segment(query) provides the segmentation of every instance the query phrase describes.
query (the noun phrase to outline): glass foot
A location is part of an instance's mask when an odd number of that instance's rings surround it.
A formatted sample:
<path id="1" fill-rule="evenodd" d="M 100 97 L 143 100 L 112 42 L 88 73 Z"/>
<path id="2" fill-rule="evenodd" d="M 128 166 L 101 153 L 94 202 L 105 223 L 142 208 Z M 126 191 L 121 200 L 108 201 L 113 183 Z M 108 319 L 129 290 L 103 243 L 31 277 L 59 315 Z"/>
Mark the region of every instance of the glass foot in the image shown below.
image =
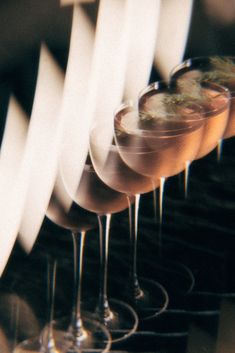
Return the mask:
<path id="1" fill-rule="evenodd" d="M 84 334 L 79 337 L 74 337 L 69 331 L 67 323 L 66 325 L 67 320 L 63 320 L 56 322 L 53 328 L 53 340 L 48 339 L 48 330 L 46 327 L 40 337 L 35 338 L 26 340 L 15 347 L 13 353 L 84 353 L 95 353 L 93 352 L 105 353 L 109 351 L 111 346 L 111 337 L 107 329 L 102 325 L 98 321 L 87 319 L 83 319 L 83 324 Z"/>
<path id="2" fill-rule="evenodd" d="M 49 347 L 44 347 L 40 337 L 36 337 L 28 339 L 20 343 L 14 348 L 13 353 L 62 353 L 66 352 L 62 349 L 62 346 L 60 347 L 53 346 Z M 56 343 L 59 345 L 61 345 L 57 343 L 59 342 Z"/>
<path id="3" fill-rule="evenodd" d="M 191 293 L 195 285 L 195 278 L 190 268 L 187 266 L 181 263 L 174 261 L 165 260 L 161 260 L 158 265 L 163 269 L 164 269 L 165 275 L 165 279 L 162 278 L 162 282 L 169 292 L 175 295 L 176 294 L 181 296 L 185 296 Z"/>
<path id="4" fill-rule="evenodd" d="M 148 320 L 158 316 L 164 312 L 168 306 L 169 300 L 168 294 L 164 287 L 159 283 L 153 280 L 140 277 L 139 282 L 141 290 L 141 295 L 137 299 L 130 298 L 130 293 L 128 294 L 129 300 L 132 304 L 137 313 L 140 320 Z"/>
<path id="5" fill-rule="evenodd" d="M 159 281 L 166 289 L 169 295 L 173 297 L 178 296 L 185 296 L 191 293 L 195 285 L 195 278 L 190 268 L 182 263 L 175 261 L 170 261 L 164 258 L 156 260 L 149 262 L 143 262 L 142 265 L 145 273 L 151 273 L 151 277 L 155 280 Z"/>
<path id="6" fill-rule="evenodd" d="M 112 343 L 119 342 L 125 340 L 131 336 L 137 329 L 139 321 L 137 314 L 131 306 L 125 302 L 119 300 L 113 299 L 109 299 L 109 305 L 111 313 L 110 317 L 106 319 L 102 318 L 101 316 L 95 308 L 96 303 L 92 302 L 86 303 L 86 308 L 94 312 L 91 317 L 99 321 L 107 328 L 111 335 L 111 339 Z"/>

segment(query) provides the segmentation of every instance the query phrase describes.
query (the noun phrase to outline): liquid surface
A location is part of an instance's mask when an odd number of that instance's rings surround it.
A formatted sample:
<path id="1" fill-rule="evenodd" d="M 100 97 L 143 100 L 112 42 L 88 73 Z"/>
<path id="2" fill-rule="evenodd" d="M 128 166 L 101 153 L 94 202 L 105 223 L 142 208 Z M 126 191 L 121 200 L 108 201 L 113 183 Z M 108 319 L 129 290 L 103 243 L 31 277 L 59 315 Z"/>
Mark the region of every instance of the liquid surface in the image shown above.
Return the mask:
<path id="1" fill-rule="evenodd" d="M 185 106 L 181 109 L 177 107 L 175 111 L 168 112 L 166 107 L 159 109 L 155 109 L 161 105 L 162 99 L 162 94 L 158 97 L 157 92 L 154 95 L 148 96 L 143 99 L 140 108 L 142 112 L 144 111 L 145 115 L 140 115 L 133 111 L 129 112 L 125 111 L 121 112 L 117 115 L 115 120 L 116 138 L 122 158 L 132 169 L 147 176 L 156 178 L 173 176 L 184 170 L 186 161 L 194 159 L 198 151 L 203 133 L 204 119 L 201 109 L 193 111 L 193 109 Z"/>

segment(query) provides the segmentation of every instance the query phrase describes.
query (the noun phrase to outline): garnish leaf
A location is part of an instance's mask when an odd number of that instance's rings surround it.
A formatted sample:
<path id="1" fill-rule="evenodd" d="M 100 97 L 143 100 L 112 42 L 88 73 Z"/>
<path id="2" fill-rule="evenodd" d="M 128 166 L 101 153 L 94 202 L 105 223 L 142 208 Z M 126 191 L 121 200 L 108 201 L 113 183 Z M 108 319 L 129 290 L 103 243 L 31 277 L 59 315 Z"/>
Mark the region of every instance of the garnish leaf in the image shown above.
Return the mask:
<path id="1" fill-rule="evenodd" d="M 210 63 L 213 69 L 209 71 L 205 71 L 202 75 L 202 79 L 205 81 L 213 81 L 218 83 L 219 84 L 225 84 L 230 81 L 235 79 L 235 64 L 231 58 L 227 57 L 222 57 L 216 56 L 210 58 Z"/>

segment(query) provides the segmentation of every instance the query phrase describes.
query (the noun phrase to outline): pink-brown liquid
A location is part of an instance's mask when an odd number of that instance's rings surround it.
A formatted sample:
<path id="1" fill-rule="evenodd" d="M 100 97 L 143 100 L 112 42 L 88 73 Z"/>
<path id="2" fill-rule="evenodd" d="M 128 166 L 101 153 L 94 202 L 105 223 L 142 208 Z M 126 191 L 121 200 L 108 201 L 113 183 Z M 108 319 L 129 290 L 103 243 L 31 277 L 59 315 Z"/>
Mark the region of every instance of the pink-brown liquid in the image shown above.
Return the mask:
<path id="1" fill-rule="evenodd" d="M 230 107 L 229 115 L 228 118 L 225 130 L 224 129 L 223 136 L 222 136 L 224 139 L 229 138 L 233 136 L 235 136 L 235 79 L 230 79 L 232 80 L 227 80 L 221 84 L 223 85 L 223 86 L 228 88 L 231 94 Z M 201 75 L 201 71 L 199 69 L 195 69 L 188 67 L 190 68 L 179 69 L 179 71 L 176 71 L 174 75 L 175 75 L 176 79 L 184 79 L 188 80 L 196 79 L 200 79 Z M 215 78 L 214 82 L 216 83 L 217 80 Z"/>
<path id="2" fill-rule="evenodd" d="M 190 114 L 187 119 L 177 121 L 176 117 L 171 121 L 162 124 L 161 119 L 155 120 L 145 120 L 143 129 L 126 130 L 122 127 L 126 125 L 125 120 L 129 118 L 129 115 L 135 113 L 124 111 L 117 116 L 115 122 L 117 131 L 121 131 L 116 136 L 117 141 L 123 160 L 132 168 L 138 172 L 150 177 L 160 178 L 161 177 L 169 177 L 178 173 L 185 169 L 185 163 L 194 159 L 199 149 L 203 133 L 204 121 L 201 109 L 194 114 Z"/>
<path id="3" fill-rule="evenodd" d="M 76 193 L 75 200 L 79 205 L 85 209 L 96 213 L 100 215 L 111 213 L 117 213 L 129 207 L 128 200 L 126 195 L 112 189 L 102 182 L 100 178 L 97 175 L 94 169 L 91 164 L 86 164 Z"/>
<path id="4" fill-rule="evenodd" d="M 95 169 L 100 178 L 108 185 L 112 188 L 120 192 L 130 195 L 142 194 L 151 191 L 156 188 L 159 184 L 159 180 L 154 180 L 150 178 L 135 172 L 135 171 L 128 167 L 126 163 L 121 159 L 119 151 L 116 145 L 112 144 L 109 148 L 108 153 L 103 148 L 99 141 L 103 138 L 102 132 L 98 133 L 95 129 L 91 134 L 90 145 L 91 152 L 91 156 L 93 163 Z M 107 154 L 104 162 L 100 156 Z"/>

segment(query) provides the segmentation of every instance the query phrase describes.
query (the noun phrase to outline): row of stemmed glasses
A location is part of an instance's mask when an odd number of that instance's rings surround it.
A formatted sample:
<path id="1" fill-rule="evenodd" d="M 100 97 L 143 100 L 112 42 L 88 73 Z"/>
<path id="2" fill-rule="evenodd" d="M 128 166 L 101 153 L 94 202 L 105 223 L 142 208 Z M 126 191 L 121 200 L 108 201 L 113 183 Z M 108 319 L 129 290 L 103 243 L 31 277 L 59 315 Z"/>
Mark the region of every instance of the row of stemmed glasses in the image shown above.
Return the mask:
<path id="1" fill-rule="evenodd" d="M 127 194 L 135 196 L 135 211 L 129 214 L 134 214 L 134 231 L 131 237 L 133 250 L 131 260 L 131 284 L 133 293 L 132 302 L 141 318 L 149 318 L 155 316 L 166 308 L 167 297 L 165 292 L 165 302 L 161 300 L 164 289 L 155 282 L 148 279 L 138 281 L 136 260 L 139 195 L 154 189 L 160 185 L 160 189 L 164 188 L 163 180 L 167 177 L 177 174 L 183 170 L 186 162 L 194 159 L 199 149 L 203 131 L 204 115 L 201 106 L 190 99 L 183 98 L 172 88 L 162 82 L 158 82 L 146 88 L 141 94 L 138 109 L 130 102 L 123 104 L 117 110 L 114 118 L 115 132 L 113 141 L 104 127 L 96 123 L 91 132 L 90 141 L 92 161 L 97 173 L 103 181 L 113 188 Z M 193 284 L 193 276 L 189 270 L 190 288 Z"/>
<path id="2" fill-rule="evenodd" d="M 96 349 L 100 351 L 106 351 L 111 341 L 116 342 L 127 338 L 137 329 L 138 318 L 131 306 L 119 300 L 109 300 L 107 290 L 108 249 L 111 214 L 122 211 L 128 207 L 131 213 L 135 193 L 139 190 L 147 192 L 155 187 L 154 180 L 140 175 L 129 169 L 122 161 L 117 151 L 118 147 L 114 146 L 114 155 L 120 166 L 115 171 L 108 169 L 109 177 L 118 180 L 123 184 L 127 174 L 129 178 L 129 189 L 125 189 L 125 193 L 112 189 L 99 178 L 88 158 L 71 207 L 68 208 L 61 198 L 61 192 L 66 195 L 66 179 L 62 173 L 62 177 L 55 186 L 47 212 L 47 217 L 57 224 L 71 231 L 73 237 L 74 251 L 74 275 L 75 287 L 73 311 L 71 320 L 53 323 L 53 315 L 50 315 L 49 323 L 44 329 L 39 338 L 25 341 L 16 347 L 15 352 L 37 351 L 56 352 L 62 352 L 79 351 L 85 349 Z M 81 309 L 81 284 L 82 264 L 85 230 L 93 225 L 91 221 L 91 212 L 96 213 L 98 218 L 100 241 L 101 264 L 100 269 L 100 290 L 98 303 L 93 306 L 92 321 L 86 318 L 82 318 Z M 130 226 L 132 231 L 130 265 L 130 287 L 127 292 L 130 300 L 145 318 L 160 313 L 166 308 L 168 301 L 167 293 L 161 285 L 150 280 L 143 280 L 140 288 L 137 275 L 136 246 L 137 224 L 137 217 L 133 217 L 135 225 Z M 55 286 L 55 267 L 52 273 L 51 298 L 54 296 Z M 101 152 L 97 146 L 91 143 L 91 149 L 93 158 L 95 152 Z M 149 300 L 151 295 L 154 311 L 146 313 L 146 307 L 151 307 Z M 98 327 L 100 334 L 98 339 L 94 337 Z M 106 327 L 112 334 L 112 340 L 109 339 Z M 136 212 L 138 207 L 138 195 L 135 202 Z M 121 178 L 118 174 L 120 167 L 123 174 Z M 97 319 L 103 326 L 97 324 Z M 90 221 L 87 222 L 87 215 Z"/>
<path id="3" fill-rule="evenodd" d="M 81 293 L 82 258 L 85 230 L 80 228 L 78 215 L 73 208 L 64 210 L 53 195 L 48 211 L 48 216 L 56 223 L 64 227 L 69 228 L 73 235 L 75 266 L 75 295 L 72 319 L 66 330 L 50 330 L 53 325 L 49 327 L 49 333 L 55 333 L 54 340 L 59 342 L 59 349 L 54 346 L 47 347 L 49 352 L 61 351 L 65 352 L 78 351 L 92 348 L 97 340 L 91 339 L 91 332 L 95 331 L 84 326 L 99 328 L 99 333 L 103 332 L 106 338 L 98 336 L 99 351 L 106 351 L 110 341 L 105 326 L 113 333 L 112 341 L 119 341 L 128 337 L 136 330 L 138 321 L 137 315 L 130 305 L 120 301 L 108 299 L 107 286 L 108 245 L 111 214 L 129 207 L 131 223 L 130 279 L 127 297 L 137 311 L 141 318 L 150 318 L 160 313 L 167 307 L 168 299 L 166 291 L 159 283 L 146 279 L 139 280 L 137 273 L 137 233 L 139 198 L 139 194 L 150 191 L 162 184 L 159 180 L 177 174 L 184 169 L 186 162 L 202 157 L 215 147 L 218 140 L 218 136 L 227 120 L 229 94 L 225 89 L 207 82 L 201 86 L 200 97 L 190 96 L 187 91 L 188 87 L 175 85 L 167 86 L 162 83 L 156 83 L 148 87 L 141 95 L 138 110 L 131 104 L 122 105 L 116 112 L 114 120 L 115 132 L 111 143 L 107 143 L 105 132 L 105 127 L 97 124 L 92 128 L 90 140 L 90 150 L 93 166 L 88 159 L 74 201 L 85 209 L 97 213 L 100 235 L 101 262 L 100 293 L 98 303 L 95 308 L 92 321 L 82 319 L 80 307 Z M 94 317 L 103 323 L 104 327 L 93 321 Z M 66 180 L 63 181 L 66 189 Z M 156 302 L 151 302 L 154 297 Z M 146 308 L 151 308 L 150 312 Z"/>
<path id="4" fill-rule="evenodd" d="M 118 342 L 129 337 L 137 329 L 138 321 L 138 317 L 135 311 L 126 301 L 130 302 L 134 307 L 142 320 L 161 313 L 166 309 L 168 302 L 168 296 L 164 288 L 158 283 L 151 280 L 141 279 L 141 288 L 137 276 L 137 241 L 137 221 L 138 199 L 137 191 L 147 192 L 157 186 L 154 180 L 138 174 L 129 168 L 121 159 L 116 146 L 113 144 L 111 150 L 103 150 L 100 145 L 93 137 L 101 137 L 100 141 L 106 141 L 102 132 L 106 132 L 103 126 L 96 130 L 97 126 L 92 129 L 91 136 L 91 152 L 93 165 L 88 157 L 87 162 L 85 166 L 76 192 L 73 198 L 76 204 L 89 211 L 97 214 L 99 227 L 101 264 L 100 269 L 100 290 L 98 303 L 94 303 L 94 299 L 88 307 L 90 312 L 93 312 L 92 318 L 97 320 L 103 324 L 112 334 L 111 342 Z M 125 302 L 115 299 L 108 298 L 107 278 L 108 274 L 108 253 L 111 215 L 127 208 L 129 208 L 130 215 L 133 222 L 130 222 L 131 245 L 130 256 L 130 276 L 129 287 L 126 292 Z M 94 156 L 100 153 L 107 156 L 110 151 L 109 167 L 104 170 L 99 169 L 102 166 Z M 94 171 L 93 164 L 98 168 L 98 172 Z M 64 176 L 63 182 L 66 187 L 66 177 Z M 135 210 L 134 215 L 133 214 L 133 202 Z M 75 303 L 80 299 L 76 298 Z M 151 308 L 150 312 L 146 308 Z M 76 313 L 74 322 L 76 323 Z M 113 183 L 109 182 L 113 179 Z"/>
<path id="5" fill-rule="evenodd" d="M 185 162 L 193 160 L 202 146 L 201 142 L 204 132 L 205 117 L 198 102 L 186 101 L 174 101 L 177 97 L 169 98 L 169 88 L 159 83 L 147 88 L 140 98 L 138 111 L 130 104 L 122 105 L 115 115 L 115 129 L 114 140 L 108 146 L 105 137 L 105 129 L 96 124 L 91 131 L 91 156 L 96 173 L 90 161 L 86 165 L 75 198 L 76 202 L 85 209 L 97 213 L 100 227 L 101 261 L 101 277 L 100 296 L 94 317 L 103 323 L 115 333 L 113 341 L 123 340 L 123 333 L 120 328 L 124 329 L 126 338 L 134 332 L 137 326 L 137 317 L 133 309 L 128 305 L 122 302 L 108 300 L 107 289 L 107 271 L 109 227 L 112 213 L 118 212 L 129 206 L 131 216 L 134 221 L 131 225 L 131 242 L 130 271 L 130 287 L 127 296 L 142 318 L 151 317 L 161 312 L 166 308 L 168 297 L 163 287 L 150 280 L 142 279 L 140 286 L 137 272 L 136 249 L 139 193 L 147 192 L 158 186 L 158 180 L 178 173 L 183 169 Z M 75 296 L 72 320 L 64 336 L 66 344 L 61 346 L 64 351 L 73 349 L 78 351 L 82 347 L 89 347 L 94 344 L 94 340 L 86 340 L 88 328 L 84 328 L 89 320 L 81 320 L 80 302 L 81 296 L 81 273 L 83 246 L 85 233 L 83 229 L 80 234 L 78 224 L 79 218 L 73 208 L 65 212 L 56 198 L 52 197 L 48 212 L 48 216 L 56 223 L 72 231 L 74 246 L 74 254 L 78 252 L 79 256 L 75 256 L 75 268 L 80 264 L 75 274 Z M 167 95 L 165 103 L 167 107 L 161 107 L 163 94 Z M 153 305 L 149 300 L 154 296 L 157 300 Z M 146 307 L 155 309 L 150 312 L 146 312 Z M 99 342 L 108 342 L 103 338 L 99 337 Z M 59 339 L 55 334 L 55 340 L 61 340 L 61 329 Z M 160 106 L 156 97 L 157 93 L 160 98 Z M 133 218 L 133 195 L 135 208 Z M 177 161 L 174 159 L 177 151 Z M 99 350 L 105 350 L 104 346 Z M 98 175 L 106 184 L 99 179 Z M 124 315 L 123 321 L 120 316 Z M 111 190 L 107 185 L 112 186 Z"/>
<path id="6" fill-rule="evenodd" d="M 123 210 L 129 205 L 131 237 L 130 266 L 130 280 L 126 298 L 135 308 L 141 319 L 153 317 L 165 310 L 168 303 L 168 297 L 164 288 L 154 281 L 147 279 L 139 279 L 137 273 L 137 237 L 139 194 L 147 192 L 159 186 L 159 179 L 177 174 L 183 170 L 187 162 L 203 156 L 211 148 L 211 138 L 204 140 L 210 122 L 208 117 L 220 115 L 219 121 L 224 120 L 228 111 L 223 109 L 223 105 L 228 108 L 229 97 L 228 92 L 215 85 L 209 89 L 212 98 L 216 97 L 213 102 L 208 103 L 208 96 L 193 99 L 183 92 L 179 92 L 173 85 L 170 87 L 159 83 L 142 93 L 137 111 L 132 104 L 124 104 L 117 111 L 114 118 L 115 133 L 111 142 L 109 134 L 104 127 L 96 123 L 91 130 L 90 139 L 90 150 L 92 162 L 88 160 L 75 196 L 75 201 L 84 208 L 97 214 L 99 223 L 100 235 L 101 263 L 101 280 L 99 300 L 93 316 L 104 324 L 113 334 L 113 341 L 119 341 L 131 335 L 137 329 L 137 318 L 132 307 L 122 301 L 108 300 L 107 283 L 108 249 L 111 214 Z M 220 108 L 215 104 L 220 103 Z M 156 109 L 154 113 L 153 105 Z"/>
<path id="7" fill-rule="evenodd" d="M 169 177 L 178 174 L 195 159 L 202 158 L 214 148 L 226 125 L 228 115 L 230 95 L 228 91 L 222 87 L 209 82 L 202 83 L 199 90 L 196 86 L 196 91 L 190 94 L 184 89 L 180 88 L 172 81 L 170 86 L 160 82 L 154 83 L 141 92 L 137 110 L 132 103 L 122 104 L 117 110 L 114 117 L 114 135 L 111 141 L 108 131 L 97 123 L 93 126 L 90 136 L 90 151 L 93 165 L 99 177 L 113 189 L 126 194 L 129 199 L 131 227 L 130 280 L 126 298 L 133 305 L 141 319 L 151 318 L 165 310 L 168 303 L 168 297 L 164 288 L 158 283 L 149 279 L 138 278 L 137 271 L 137 247 L 139 195 L 154 189 L 160 185 L 160 196 L 163 192 L 164 180 Z M 193 273 L 187 271 L 191 281 L 189 290 L 191 290 L 194 282 Z M 134 203 L 131 202 L 130 197 L 134 197 Z M 160 207 L 160 214 L 162 217 L 162 207 Z"/>

